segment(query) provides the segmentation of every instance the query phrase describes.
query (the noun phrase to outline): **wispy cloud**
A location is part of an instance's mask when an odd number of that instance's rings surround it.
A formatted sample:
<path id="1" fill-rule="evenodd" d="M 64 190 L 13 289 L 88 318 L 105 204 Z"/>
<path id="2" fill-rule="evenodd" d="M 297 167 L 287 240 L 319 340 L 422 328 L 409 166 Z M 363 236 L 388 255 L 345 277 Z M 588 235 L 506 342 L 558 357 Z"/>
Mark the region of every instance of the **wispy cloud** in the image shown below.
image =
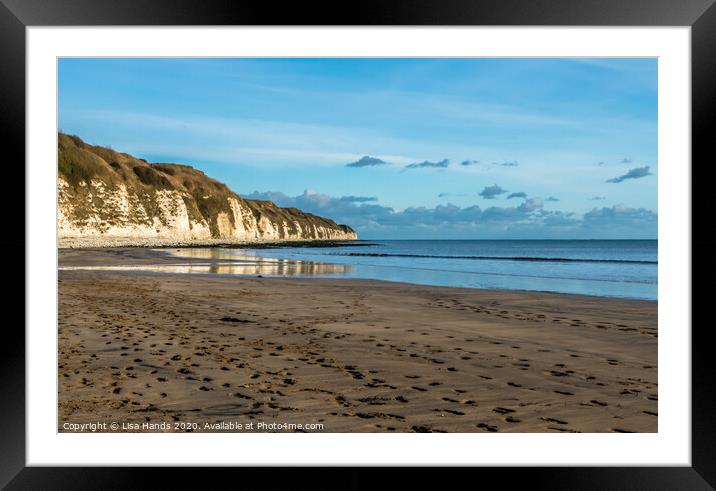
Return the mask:
<path id="1" fill-rule="evenodd" d="M 620 183 L 626 180 L 633 179 L 637 179 L 645 177 L 652 174 L 649 172 L 650 166 L 640 167 L 631 169 L 625 174 L 608 180 L 605 182 L 610 183 Z"/>
<path id="2" fill-rule="evenodd" d="M 494 185 L 485 187 L 478 195 L 486 199 L 494 199 L 500 195 L 505 193 L 508 191 L 498 186 L 500 185 Z"/>
<path id="3" fill-rule="evenodd" d="M 170 115 L 118 110 L 79 110 L 66 112 L 66 117 L 89 124 L 123 129 L 127 135 L 123 141 L 114 141 L 110 143 L 132 152 L 155 153 L 192 160 L 209 160 L 234 164 L 287 166 L 300 165 L 338 166 L 348 162 L 359 162 L 362 155 L 351 150 L 369 143 L 376 148 L 410 148 L 413 144 L 408 140 L 388 138 L 373 130 L 364 128 L 344 128 L 331 125 L 277 121 L 266 119 L 234 118 L 196 114 L 178 114 Z M 370 158 L 401 164 L 408 163 L 416 159 L 400 155 L 374 154 Z M 144 136 L 149 132 L 154 136 L 150 140 Z M 104 145 L 109 142 L 92 142 Z"/>
<path id="4" fill-rule="evenodd" d="M 378 198 L 373 196 L 355 196 L 352 195 L 348 196 L 344 196 L 340 197 L 340 200 L 346 202 L 361 203 L 370 202 L 374 202 L 378 201 Z"/>
<path id="5" fill-rule="evenodd" d="M 449 163 L 449 159 L 443 159 L 442 161 L 436 162 L 425 161 L 417 163 L 410 164 L 404 167 L 407 169 L 426 168 L 444 168 L 448 167 Z"/>
<path id="6" fill-rule="evenodd" d="M 465 193 L 453 193 L 443 192 L 438 194 L 438 198 L 460 197 L 464 197 L 468 195 L 464 194 Z"/>
<path id="7" fill-rule="evenodd" d="M 507 199 L 520 198 L 527 198 L 527 194 L 524 192 L 514 192 L 507 196 Z"/>
<path id="8" fill-rule="evenodd" d="M 354 162 L 346 164 L 346 167 L 367 167 L 388 165 L 388 162 L 378 158 L 372 157 L 365 155 L 360 159 Z"/>
<path id="9" fill-rule="evenodd" d="M 454 100 L 450 98 L 438 98 L 434 94 L 430 97 L 413 97 L 413 104 L 441 116 L 445 119 L 451 118 L 484 123 L 493 125 L 520 127 L 547 126 L 570 126 L 579 124 L 578 121 L 565 118 L 528 111 L 520 106 L 504 104 L 477 102 L 467 102 L 463 100 Z"/>
<path id="10" fill-rule="evenodd" d="M 521 211 L 527 213 L 534 211 L 543 207 L 543 202 L 542 198 L 538 197 L 532 197 L 534 198 L 529 198 L 522 204 L 517 209 Z"/>

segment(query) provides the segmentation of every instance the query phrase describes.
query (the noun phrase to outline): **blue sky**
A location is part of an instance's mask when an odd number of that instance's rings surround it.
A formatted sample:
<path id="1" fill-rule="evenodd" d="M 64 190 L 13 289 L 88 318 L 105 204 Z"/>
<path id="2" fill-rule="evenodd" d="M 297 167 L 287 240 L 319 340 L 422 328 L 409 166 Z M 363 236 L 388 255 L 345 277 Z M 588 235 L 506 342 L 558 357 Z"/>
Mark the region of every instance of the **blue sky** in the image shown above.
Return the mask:
<path id="1" fill-rule="evenodd" d="M 355 227 L 362 238 L 657 238 L 657 59 L 424 59 L 60 59 L 59 64 L 59 128 L 95 144 L 106 145 L 151 161 L 191 164 L 225 183 L 242 196 L 272 199 L 282 206 L 296 206 Z"/>

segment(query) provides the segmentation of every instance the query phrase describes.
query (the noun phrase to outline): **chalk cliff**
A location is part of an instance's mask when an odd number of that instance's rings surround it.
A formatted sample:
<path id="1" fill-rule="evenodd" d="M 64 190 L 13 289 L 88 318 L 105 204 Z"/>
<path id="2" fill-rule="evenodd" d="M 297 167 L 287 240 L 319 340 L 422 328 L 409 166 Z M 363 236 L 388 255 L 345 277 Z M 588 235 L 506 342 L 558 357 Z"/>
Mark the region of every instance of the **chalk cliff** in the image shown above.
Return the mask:
<path id="1" fill-rule="evenodd" d="M 350 227 L 294 208 L 282 208 L 269 201 L 243 199 L 224 184 L 189 166 L 176 164 L 152 163 L 104 147 L 89 145 L 76 136 L 59 134 L 58 157 L 58 234 L 61 247 L 85 246 L 155 245 L 266 242 L 316 240 L 353 240 L 358 237 Z"/>

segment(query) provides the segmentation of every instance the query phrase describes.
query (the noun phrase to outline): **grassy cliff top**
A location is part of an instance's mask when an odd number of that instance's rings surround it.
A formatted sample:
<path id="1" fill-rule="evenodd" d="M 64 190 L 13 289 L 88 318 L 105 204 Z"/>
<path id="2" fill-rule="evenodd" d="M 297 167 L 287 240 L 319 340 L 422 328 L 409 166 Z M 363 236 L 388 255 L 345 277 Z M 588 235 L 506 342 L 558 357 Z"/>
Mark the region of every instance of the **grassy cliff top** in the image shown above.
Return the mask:
<path id="1" fill-rule="evenodd" d="M 354 230 L 345 225 L 340 225 L 330 219 L 321 217 L 293 208 L 282 208 L 269 201 L 251 200 L 243 199 L 224 184 L 208 176 L 203 172 L 190 166 L 171 163 L 149 163 L 143 159 L 136 158 L 126 153 L 118 152 L 110 148 L 88 144 L 77 136 L 58 133 L 58 174 L 77 192 L 91 181 L 101 181 L 110 189 L 125 185 L 129 193 L 134 193 L 139 196 L 151 196 L 161 190 L 176 191 L 183 195 L 191 218 L 195 220 L 203 219 L 210 224 L 215 224 L 217 213 L 226 212 L 232 216 L 228 198 L 232 197 L 251 210 L 256 218 L 266 217 L 273 222 L 299 223 L 303 226 L 312 225 L 342 230 L 350 233 Z"/>

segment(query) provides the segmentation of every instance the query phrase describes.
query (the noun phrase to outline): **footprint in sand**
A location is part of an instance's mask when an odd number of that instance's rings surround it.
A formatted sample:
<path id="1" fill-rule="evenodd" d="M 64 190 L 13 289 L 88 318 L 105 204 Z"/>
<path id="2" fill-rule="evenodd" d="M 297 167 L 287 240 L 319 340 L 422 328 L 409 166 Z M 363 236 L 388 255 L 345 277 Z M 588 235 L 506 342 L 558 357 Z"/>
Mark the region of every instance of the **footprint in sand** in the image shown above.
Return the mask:
<path id="1" fill-rule="evenodd" d="M 418 433 L 428 433 L 433 432 L 433 430 L 427 426 L 421 425 L 417 426 L 417 425 L 411 427 L 412 431 Z"/>
<path id="2" fill-rule="evenodd" d="M 557 377 L 562 377 L 569 376 L 569 373 L 562 371 L 553 370 L 548 373 L 551 375 Z"/>
<path id="3" fill-rule="evenodd" d="M 540 419 L 546 422 L 554 423 L 562 425 L 566 425 L 569 423 L 568 422 L 553 418 L 551 418 L 541 417 Z"/>
<path id="4" fill-rule="evenodd" d="M 500 414 L 504 414 L 513 413 L 516 411 L 515 410 L 507 408 L 501 407 L 497 407 L 493 409 L 493 412 L 499 413 Z"/>
<path id="5" fill-rule="evenodd" d="M 465 413 L 460 411 L 448 409 L 441 409 L 443 410 L 438 410 L 436 411 L 441 411 L 447 413 L 460 416 L 465 415 Z"/>
<path id="6" fill-rule="evenodd" d="M 486 431 L 491 432 L 497 432 L 498 430 L 498 428 L 496 426 L 490 425 L 486 423 L 480 423 L 476 425 L 479 428 L 485 429 Z"/>

